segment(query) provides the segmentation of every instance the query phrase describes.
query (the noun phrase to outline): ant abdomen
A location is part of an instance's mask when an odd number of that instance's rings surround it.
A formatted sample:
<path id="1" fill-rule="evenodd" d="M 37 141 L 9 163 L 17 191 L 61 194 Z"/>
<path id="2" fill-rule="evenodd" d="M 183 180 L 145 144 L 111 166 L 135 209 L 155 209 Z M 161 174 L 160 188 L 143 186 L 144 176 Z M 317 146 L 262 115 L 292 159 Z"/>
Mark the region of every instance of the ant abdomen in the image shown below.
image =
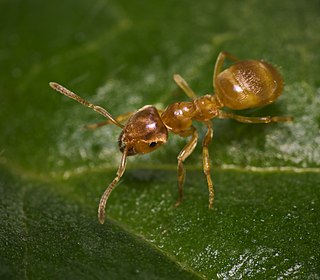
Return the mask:
<path id="1" fill-rule="evenodd" d="M 240 61 L 232 65 L 220 73 L 218 75 L 215 81 L 215 92 L 223 106 L 232 109 L 237 110 L 253 108 L 263 106 L 273 102 L 281 94 L 283 87 L 283 81 L 277 70 L 271 65 L 263 61 L 253 60 L 248 60 L 244 61 Z"/>

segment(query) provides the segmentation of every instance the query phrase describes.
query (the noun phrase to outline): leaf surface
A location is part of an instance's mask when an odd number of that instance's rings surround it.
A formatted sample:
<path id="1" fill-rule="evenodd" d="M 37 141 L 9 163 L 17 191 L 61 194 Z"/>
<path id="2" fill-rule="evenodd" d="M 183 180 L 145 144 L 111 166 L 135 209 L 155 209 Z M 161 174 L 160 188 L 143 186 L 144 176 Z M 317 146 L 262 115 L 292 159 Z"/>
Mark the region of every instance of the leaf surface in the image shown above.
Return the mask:
<path id="1" fill-rule="evenodd" d="M 318 50 L 320 35 L 317 29 L 320 24 L 318 1 L 301 2 L 283 1 L 191 1 L 90 1 L 47 2 L 14 0 L 0 2 L 1 11 L 6 11 L 0 19 L 0 60 L 2 72 L 0 76 L 0 226 L 0 278 L 7 279 L 215 279 L 268 278 L 287 279 L 320 279 L 319 237 L 320 153 L 320 89 L 320 56 Z M 110 125 L 94 131 L 85 130 L 84 125 L 103 121 L 102 116 L 52 91 L 47 84 L 52 81 L 59 82 L 90 101 L 104 107 L 114 116 L 134 111 L 149 103 L 162 110 L 171 103 L 188 99 L 171 80 L 174 73 L 182 75 L 198 95 L 212 93 L 212 72 L 217 55 L 224 49 L 243 59 L 264 59 L 277 66 L 285 79 L 284 94 L 271 106 L 238 113 L 247 116 L 286 115 L 295 116 L 292 123 L 261 125 L 242 124 L 229 120 L 214 120 L 214 140 L 210 148 L 216 197 L 214 210 L 208 210 L 207 185 L 202 171 L 201 142 L 186 162 L 185 200 L 179 208 L 173 207 L 177 195 L 176 156 L 188 140 L 171 134 L 167 145 L 151 154 L 129 158 L 126 173 L 108 202 L 106 223 L 102 226 L 97 223 L 96 211 L 100 196 L 115 175 L 120 159 L 117 143 L 119 128 Z M 195 124 L 202 139 L 205 132 L 205 126 Z"/>

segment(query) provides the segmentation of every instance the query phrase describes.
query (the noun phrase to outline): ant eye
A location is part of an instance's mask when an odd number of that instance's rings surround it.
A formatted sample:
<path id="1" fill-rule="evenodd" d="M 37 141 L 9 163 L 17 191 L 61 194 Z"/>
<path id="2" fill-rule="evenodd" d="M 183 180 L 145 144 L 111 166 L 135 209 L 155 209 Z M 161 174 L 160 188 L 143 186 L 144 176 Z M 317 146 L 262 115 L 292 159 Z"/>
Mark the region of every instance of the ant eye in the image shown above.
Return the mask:
<path id="1" fill-rule="evenodd" d="M 149 145 L 149 147 L 153 148 L 154 147 L 157 145 L 157 142 L 151 142 Z"/>

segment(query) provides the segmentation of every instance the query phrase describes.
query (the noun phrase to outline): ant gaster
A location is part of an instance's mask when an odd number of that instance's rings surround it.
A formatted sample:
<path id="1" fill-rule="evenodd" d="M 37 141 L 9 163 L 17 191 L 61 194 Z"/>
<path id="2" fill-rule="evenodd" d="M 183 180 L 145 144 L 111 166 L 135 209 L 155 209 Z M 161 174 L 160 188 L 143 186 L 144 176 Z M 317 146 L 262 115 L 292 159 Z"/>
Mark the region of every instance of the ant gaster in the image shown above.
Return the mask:
<path id="1" fill-rule="evenodd" d="M 104 108 L 92 104 L 57 83 L 51 82 L 50 86 L 57 91 L 69 97 L 94 110 L 108 119 L 104 122 L 88 126 L 90 128 L 96 128 L 111 123 L 123 129 L 118 139 L 119 147 L 123 155 L 115 178 L 106 189 L 101 198 L 98 209 L 98 216 L 100 223 L 104 223 L 105 215 L 105 206 L 110 194 L 124 173 L 128 156 L 139 154 L 144 154 L 154 151 L 168 140 L 168 130 L 183 137 L 191 137 L 177 157 L 178 163 L 178 177 L 179 197 L 175 205 L 181 204 L 183 197 L 183 186 L 185 178 L 185 170 L 183 163 L 195 149 L 198 139 L 198 133 L 193 124 L 193 120 L 202 122 L 208 127 L 202 143 L 203 153 L 203 170 L 206 177 L 209 193 L 209 208 L 213 208 L 214 196 L 214 190 L 210 172 L 210 161 L 208 147 L 213 137 L 212 118 L 231 119 L 245 123 L 263 123 L 292 121 L 292 117 L 246 117 L 220 110 L 224 107 L 235 110 L 249 109 L 266 105 L 275 101 L 282 92 L 283 88 L 283 81 L 277 70 L 267 62 L 259 60 L 246 60 L 242 61 L 227 52 L 221 52 L 218 57 L 214 68 L 213 81 L 214 95 L 209 94 L 198 97 L 180 75 L 175 74 L 173 79 L 192 101 L 185 102 L 177 102 L 170 105 L 164 110 L 159 110 L 152 106 L 144 106 L 135 113 L 127 113 L 114 118 Z M 229 68 L 221 70 L 226 58 L 234 62 Z M 127 120 L 125 125 L 120 123 Z"/>

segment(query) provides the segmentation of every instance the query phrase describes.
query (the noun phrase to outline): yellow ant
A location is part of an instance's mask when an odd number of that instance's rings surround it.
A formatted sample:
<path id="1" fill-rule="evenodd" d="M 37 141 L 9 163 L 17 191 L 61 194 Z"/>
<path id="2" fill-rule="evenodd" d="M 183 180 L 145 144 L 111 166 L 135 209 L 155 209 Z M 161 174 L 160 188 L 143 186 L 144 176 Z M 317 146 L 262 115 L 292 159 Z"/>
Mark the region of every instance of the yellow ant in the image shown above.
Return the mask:
<path id="1" fill-rule="evenodd" d="M 148 105 L 143 107 L 134 113 L 126 113 L 115 118 L 103 108 L 92 104 L 57 83 L 51 82 L 50 86 L 55 90 L 67 96 L 92 109 L 108 119 L 104 122 L 88 126 L 92 129 L 112 123 L 122 129 L 118 142 L 122 157 L 116 176 L 104 192 L 100 200 L 98 211 L 99 223 L 104 224 L 106 203 L 110 194 L 124 173 L 128 156 L 139 154 L 144 154 L 154 151 L 168 140 L 168 130 L 183 137 L 191 137 L 186 145 L 177 156 L 177 164 L 179 197 L 175 205 L 177 206 L 183 201 L 183 186 L 185 178 L 185 170 L 183 163 L 188 158 L 195 148 L 198 140 L 198 133 L 193 124 L 193 120 L 202 122 L 208 127 L 202 143 L 203 151 L 203 170 L 206 177 L 209 193 L 209 208 L 213 208 L 214 196 L 214 190 L 210 172 L 210 161 L 208 147 L 213 137 L 212 118 L 231 119 L 245 123 L 263 123 L 292 121 L 292 117 L 288 116 L 280 117 L 250 117 L 242 116 L 220 110 L 224 107 L 235 110 L 248 109 L 263 106 L 274 102 L 283 91 L 283 81 L 279 73 L 273 66 L 262 60 L 246 60 L 242 61 L 227 52 L 221 52 L 218 57 L 214 68 L 213 79 L 213 86 L 215 90 L 215 95 L 208 94 L 198 97 L 180 75 L 176 74 L 172 77 L 176 83 L 186 94 L 192 100 L 187 102 L 177 102 L 170 105 L 164 110 L 157 110 L 154 106 Z M 222 67 L 226 58 L 234 62 L 230 67 L 222 71 Z M 125 125 L 120 123 L 127 120 Z"/>

